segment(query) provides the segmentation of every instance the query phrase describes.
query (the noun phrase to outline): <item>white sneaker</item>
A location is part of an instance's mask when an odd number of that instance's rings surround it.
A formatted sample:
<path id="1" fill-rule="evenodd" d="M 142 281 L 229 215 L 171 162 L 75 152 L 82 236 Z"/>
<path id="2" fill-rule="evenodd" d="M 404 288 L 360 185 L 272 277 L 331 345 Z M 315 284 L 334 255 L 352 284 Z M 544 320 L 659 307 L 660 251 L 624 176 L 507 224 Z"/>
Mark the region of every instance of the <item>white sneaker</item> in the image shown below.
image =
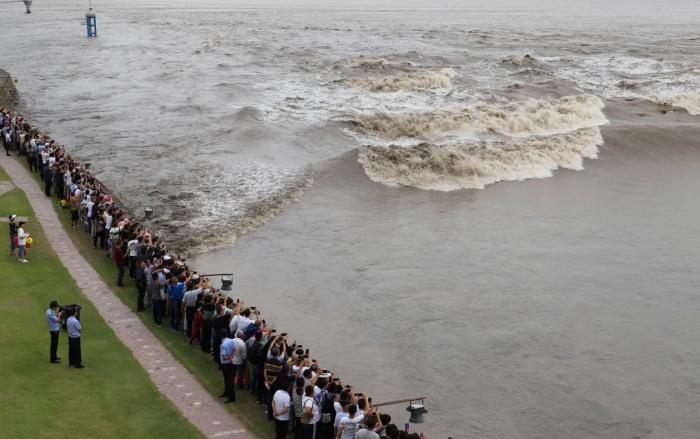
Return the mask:
<path id="1" fill-rule="evenodd" d="M 29 261 L 25 259 L 20 260 L 21 263 L 28 263 Z"/>

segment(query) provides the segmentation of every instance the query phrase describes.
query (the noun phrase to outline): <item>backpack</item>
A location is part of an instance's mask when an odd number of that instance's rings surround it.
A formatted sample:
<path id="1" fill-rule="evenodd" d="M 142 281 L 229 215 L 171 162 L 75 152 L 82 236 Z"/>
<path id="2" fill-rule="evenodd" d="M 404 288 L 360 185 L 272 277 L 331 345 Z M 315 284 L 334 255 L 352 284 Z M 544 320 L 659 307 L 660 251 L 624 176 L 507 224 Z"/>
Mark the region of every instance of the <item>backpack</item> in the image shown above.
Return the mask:
<path id="1" fill-rule="evenodd" d="M 244 335 L 245 333 L 244 339 L 248 340 L 251 336 L 252 338 L 258 330 L 258 326 L 254 323 L 250 323 L 243 329 Z"/>
<path id="2" fill-rule="evenodd" d="M 249 359 L 252 364 L 257 365 L 263 363 L 266 358 L 264 345 L 259 342 L 255 342 L 251 347 L 248 354 L 247 358 Z"/>
<path id="3" fill-rule="evenodd" d="M 326 424 L 331 423 L 335 420 L 336 413 L 334 405 L 335 396 L 327 393 L 323 394 L 322 393 L 323 401 L 321 408 L 321 422 Z"/>

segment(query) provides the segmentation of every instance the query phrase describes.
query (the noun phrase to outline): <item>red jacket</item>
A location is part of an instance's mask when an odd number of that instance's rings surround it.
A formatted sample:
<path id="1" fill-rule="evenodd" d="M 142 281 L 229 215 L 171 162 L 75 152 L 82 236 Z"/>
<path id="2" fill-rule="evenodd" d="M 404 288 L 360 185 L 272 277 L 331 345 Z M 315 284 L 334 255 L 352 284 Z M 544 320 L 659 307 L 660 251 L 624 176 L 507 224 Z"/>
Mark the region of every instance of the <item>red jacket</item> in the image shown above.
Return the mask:
<path id="1" fill-rule="evenodd" d="M 115 264 L 118 267 L 123 266 L 125 262 L 125 258 L 124 253 L 120 247 L 116 246 L 115 247 L 113 253 L 113 260 Z"/>

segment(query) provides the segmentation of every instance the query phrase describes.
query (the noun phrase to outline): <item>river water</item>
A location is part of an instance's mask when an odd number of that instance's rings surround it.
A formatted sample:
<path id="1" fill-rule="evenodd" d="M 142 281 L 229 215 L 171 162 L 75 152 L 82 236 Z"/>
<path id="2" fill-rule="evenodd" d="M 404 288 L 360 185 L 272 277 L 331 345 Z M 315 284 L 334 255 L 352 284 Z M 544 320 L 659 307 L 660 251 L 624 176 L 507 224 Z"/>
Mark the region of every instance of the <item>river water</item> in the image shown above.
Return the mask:
<path id="1" fill-rule="evenodd" d="M 313 350 L 315 357 L 380 400 L 427 395 L 430 414 L 420 429 L 438 437 L 501 438 L 693 438 L 699 430 L 700 366 L 697 280 L 700 143 L 700 43 L 697 27 L 700 11 L 691 0 L 665 5 L 621 1 L 613 7 L 543 8 L 473 6 L 464 9 L 402 10 L 201 7 L 197 8 L 98 6 L 98 40 L 87 41 L 78 22 L 82 9 L 70 6 L 36 8 L 30 17 L 8 7 L 0 11 L 2 66 L 15 76 L 28 113 L 95 171 L 134 212 L 151 205 L 157 211 L 154 226 L 167 232 L 181 249 L 196 252 L 195 265 L 203 271 L 236 271 L 235 294 L 259 304 L 268 316 Z M 397 408 L 391 412 L 402 425 L 405 415 Z"/>

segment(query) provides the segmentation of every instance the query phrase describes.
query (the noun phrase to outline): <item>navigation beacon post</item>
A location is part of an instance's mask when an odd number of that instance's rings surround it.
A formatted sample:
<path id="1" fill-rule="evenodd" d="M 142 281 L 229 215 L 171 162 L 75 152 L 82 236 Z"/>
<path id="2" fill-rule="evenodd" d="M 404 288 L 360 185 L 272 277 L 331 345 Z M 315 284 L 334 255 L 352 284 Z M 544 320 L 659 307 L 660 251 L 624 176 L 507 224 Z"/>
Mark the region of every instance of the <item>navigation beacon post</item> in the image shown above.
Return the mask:
<path id="1" fill-rule="evenodd" d="M 87 38 L 97 37 L 96 19 L 96 15 L 93 11 L 91 7 L 90 7 L 86 14 L 85 19 L 87 34 Z"/>

